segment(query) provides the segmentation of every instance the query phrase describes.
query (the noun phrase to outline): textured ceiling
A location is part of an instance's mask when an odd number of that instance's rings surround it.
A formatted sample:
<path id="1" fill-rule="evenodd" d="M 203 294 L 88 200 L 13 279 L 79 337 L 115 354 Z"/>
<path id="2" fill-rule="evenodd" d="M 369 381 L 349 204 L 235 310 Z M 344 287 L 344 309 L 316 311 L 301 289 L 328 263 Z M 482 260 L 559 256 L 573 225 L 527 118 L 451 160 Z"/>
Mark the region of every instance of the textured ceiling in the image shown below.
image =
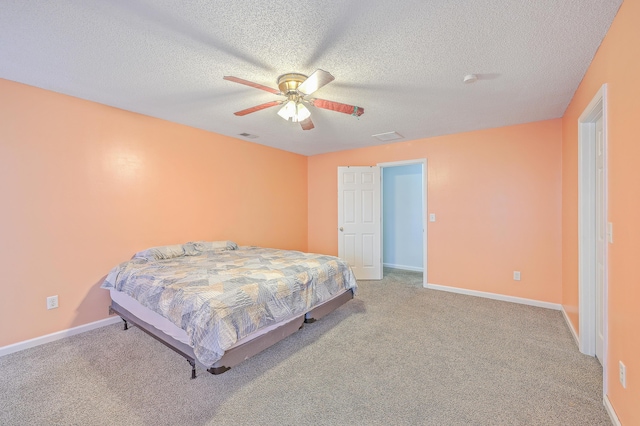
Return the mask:
<path id="1" fill-rule="evenodd" d="M 0 77 L 112 106 L 235 137 L 244 132 L 259 136 L 250 141 L 308 155 L 386 143 L 371 137 L 375 134 L 396 131 L 408 140 L 561 117 L 623 0 L 467 0 L 379 0 L 275 1 L 206 0 L 190 1 L 166 0 L 3 0 L 0 6 Z M 307 132 L 277 116 L 278 106 L 238 118 L 233 112 L 276 99 L 276 95 L 221 79 L 227 74 L 276 88 L 276 78 L 287 71 L 309 74 L 318 68 L 331 72 L 336 80 L 316 92 L 313 96 L 364 107 L 366 113 L 360 118 L 310 107 L 315 128 Z M 465 85 L 462 78 L 471 72 L 480 75 L 477 82 Z"/>

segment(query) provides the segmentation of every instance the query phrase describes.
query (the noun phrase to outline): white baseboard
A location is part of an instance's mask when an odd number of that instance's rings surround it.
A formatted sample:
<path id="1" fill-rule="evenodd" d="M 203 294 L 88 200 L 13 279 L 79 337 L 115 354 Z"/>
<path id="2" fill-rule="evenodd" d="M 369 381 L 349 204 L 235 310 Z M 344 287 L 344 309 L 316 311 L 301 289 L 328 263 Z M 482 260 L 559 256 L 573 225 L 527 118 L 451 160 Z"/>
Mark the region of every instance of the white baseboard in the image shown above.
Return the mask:
<path id="1" fill-rule="evenodd" d="M 423 268 L 421 267 L 408 266 L 404 265 L 399 265 L 387 263 L 383 263 L 383 266 L 386 267 L 396 269 L 412 271 L 419 272 L 423 272 Z"/>
<path id="2" fill-rule="evenodd" d="M 561 310 L 561 311 L 569 329 L 578 347 L 579 349 L 580 347 L 580 343 L 578 335 L 564 308 L 562 305 Z"/>
<path id="3" fill-rule="evenodd" d="M 46 335 L 13 344 L 2 347 L 0 347 L 0 357 L 47 343 L 89 331 L 105 326 L 117 323 L 122 320 L 119 316 L 112 317 L 86 324 Z"/>
<path id="4" fill-rule="evenodd" d="M 615 412 L 615 411 L 612 406 L 607 395 L 605 395 L 603 399 L 604 405 L 609 416 L 614 426 L 621 426 L 621 423 Z"/>
<path id="5" fill-rule="evenodd" d="M 480 291 L 464 289 L 453 287 L 434 284 L 427 284 L 425 288 L 474 296 L 509 302 L 522 304 L 539 307 L 556 310 L 560 310 L 562 305 L 553 303 L 505 295 Z"/>

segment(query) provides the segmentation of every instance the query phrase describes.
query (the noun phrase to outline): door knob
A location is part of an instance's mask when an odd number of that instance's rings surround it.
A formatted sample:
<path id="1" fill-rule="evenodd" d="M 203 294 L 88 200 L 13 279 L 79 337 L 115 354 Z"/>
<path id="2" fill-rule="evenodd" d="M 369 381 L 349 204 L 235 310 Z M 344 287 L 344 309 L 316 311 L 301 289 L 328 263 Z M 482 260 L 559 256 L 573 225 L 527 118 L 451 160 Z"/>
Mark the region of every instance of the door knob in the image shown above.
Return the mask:
<path id="1" fill-rule="evenodd" d="M 343 231 L 343 227 L 341 227 L 338 229 L 342 232 Z"/>

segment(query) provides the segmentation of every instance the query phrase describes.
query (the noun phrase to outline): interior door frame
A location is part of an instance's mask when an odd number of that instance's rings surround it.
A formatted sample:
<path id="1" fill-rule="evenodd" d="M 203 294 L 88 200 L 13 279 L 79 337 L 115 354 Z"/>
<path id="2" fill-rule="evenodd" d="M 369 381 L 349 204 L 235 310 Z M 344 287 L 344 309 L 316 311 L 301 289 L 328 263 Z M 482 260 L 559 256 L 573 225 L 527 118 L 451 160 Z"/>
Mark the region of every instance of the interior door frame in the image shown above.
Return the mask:
<path id="1" fill-rule="evenodd" d="M 422 206 L 423 241 L 423 287 L 427 288 L 427 264 L 427 246 L 427 194 L 428 182 L 427 178 L 428 174 L 427 161 L 426 157 L 421 159 L 417 159 L 401 161 L 380 163 L 376 164 L 381 168 L 380 191 L 381 196 L 380 209 L 380 228 L 381 266 L 382 265 L 384 245 L 383 238 L 383 228 L 384 218 L 383 214 L 384 198 L 383 184 L 384 174 L 384 168 L 420 164 L 422 165 L 422 185 L 423 189 Z"/>
<path id="2" fill-rule="evenodd" d="M 598 117 L 602 116 L 604 160 L 604 196 L 605 222 L 608 222 L 608 173 L 607 136 L 608 130 L 607 85 L 603 84 L 582 114 L 578 120 L 578 235 L 579 283 L 579 351 L 587 355 L 595 356 L 596 346 L 596 275 L 595 271 L 596 257 L 596 219 L 595 215 L 596 201 L 596 138 L 595 123 Z M 608 241 L 606 242 L 604 252 L 603 315 L 603 333 L 604 339 L 602 364 L 603 368 L 603 394 L 607 396 L 608 322 Z M 610 241 L 609 229 L 604 223 L 607 233 L 607 240 Z"/>

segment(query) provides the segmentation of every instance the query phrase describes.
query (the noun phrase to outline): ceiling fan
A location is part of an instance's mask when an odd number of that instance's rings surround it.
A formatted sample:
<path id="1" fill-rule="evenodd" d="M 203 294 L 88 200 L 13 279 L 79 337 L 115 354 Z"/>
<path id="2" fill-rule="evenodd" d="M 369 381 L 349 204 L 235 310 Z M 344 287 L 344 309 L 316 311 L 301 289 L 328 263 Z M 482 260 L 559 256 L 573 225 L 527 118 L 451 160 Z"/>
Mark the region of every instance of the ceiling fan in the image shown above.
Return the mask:
<path id="1" fill-rule="evenodd" d="M 364 108 L 332 101 L 314 98 L 305 98 L 336 78 L 328 72 L 318 69 L 309 76 L 298 73 L 287 73 L 278 77 L 277 82 L 279 90 L 232 76 L 224 76 L 223 79 L 252 87 L 285 97 L 287 99 L 268 102 L 233 113 L 237 116 L 242 116 L 271 107 L 284 104 L 278 113 L 284 119 L 300 123 L 303 130 L 310 130 L 314 128 L 310 112 L 305 104 L 320 108 L 357 116 L 361 116 L 364 112 Z"/>

